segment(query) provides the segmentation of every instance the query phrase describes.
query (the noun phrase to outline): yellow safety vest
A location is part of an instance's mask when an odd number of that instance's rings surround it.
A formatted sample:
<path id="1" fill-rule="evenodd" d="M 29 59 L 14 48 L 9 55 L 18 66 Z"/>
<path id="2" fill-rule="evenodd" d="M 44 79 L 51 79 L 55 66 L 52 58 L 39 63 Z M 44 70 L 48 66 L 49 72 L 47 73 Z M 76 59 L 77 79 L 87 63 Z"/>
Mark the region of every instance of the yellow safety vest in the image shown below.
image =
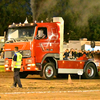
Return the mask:
<path id="1" fill-rule="evenodd" d="M 14 67 L 15 68 L 21 68 L 21 64 L 22 56 L 19 52 L 14 53 L 17 55 L 17 59 L 16 64 Z M 13 57 L 12 59 L 12 64 L 13 62 Z M 14 58 L 14 55 L 13 56 Z"/>

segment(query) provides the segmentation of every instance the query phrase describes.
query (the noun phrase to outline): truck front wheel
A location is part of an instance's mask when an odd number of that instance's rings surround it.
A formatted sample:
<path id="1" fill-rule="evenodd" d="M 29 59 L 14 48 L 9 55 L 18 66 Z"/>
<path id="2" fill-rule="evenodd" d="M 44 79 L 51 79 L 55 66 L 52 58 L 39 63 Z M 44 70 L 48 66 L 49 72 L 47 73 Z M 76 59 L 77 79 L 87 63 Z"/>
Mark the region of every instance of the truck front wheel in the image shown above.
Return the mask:
<path id="1" fill-rule="evenodd" d="M 96 74 L 96 68 L 94 64 L 93 63 L 89 63 L 86 67 L 83 75 L 83 78 L 91 79 L 95 78 Z"/>
<path id="2" fill-rule="evenodd" d="M 52 79 L 54 77 L 55 73 L 56 73 L 55 68 L 53 63 L 48 63 L 44 65 L 43 70 L 43 78 L 46 79 Z"/>

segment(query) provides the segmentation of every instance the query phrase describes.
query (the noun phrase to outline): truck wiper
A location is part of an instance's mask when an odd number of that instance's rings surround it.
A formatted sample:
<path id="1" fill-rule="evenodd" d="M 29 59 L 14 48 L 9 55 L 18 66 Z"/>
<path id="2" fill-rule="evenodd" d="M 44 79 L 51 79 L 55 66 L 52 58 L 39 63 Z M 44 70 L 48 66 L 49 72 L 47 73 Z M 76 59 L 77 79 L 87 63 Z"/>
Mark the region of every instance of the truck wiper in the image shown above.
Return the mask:
<path id="1" fill-rule="evenodd" d="M 17 41 L 13 38 L 10 38 L 10 40 L 7 40 L 6 43 L 12 43 Z"/>
<path id="2" fill-rule="evenodd" d="M 29 41 L 28 40 L 25 36 L 23 40 L 25 41 Z"/>
<path id="3" fill-rule="evenodd" d="M 21 38 L 15 40 L 17 41 L 28 41 L 28 39 L 24 37 L 25 38 Z"/>
<path id="4" fill-rule="evenodd" d="M 9 38 L 11 39 L 15 42 L 17 41 L 13 38 Z"/>

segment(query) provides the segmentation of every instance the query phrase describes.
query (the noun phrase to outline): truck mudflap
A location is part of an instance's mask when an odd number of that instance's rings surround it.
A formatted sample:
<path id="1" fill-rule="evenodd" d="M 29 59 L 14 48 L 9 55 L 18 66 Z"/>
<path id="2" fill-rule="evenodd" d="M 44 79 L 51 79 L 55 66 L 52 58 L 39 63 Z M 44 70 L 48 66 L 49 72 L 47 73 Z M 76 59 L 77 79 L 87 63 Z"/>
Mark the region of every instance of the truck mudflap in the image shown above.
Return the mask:
<path id="1" fill-rule="evenodd" d="M 93 57 L 94 56 L 93 62 L 96 64 L 97 70 L 99 76 L 100 78 L 100 53 L 94 53 Z"/>

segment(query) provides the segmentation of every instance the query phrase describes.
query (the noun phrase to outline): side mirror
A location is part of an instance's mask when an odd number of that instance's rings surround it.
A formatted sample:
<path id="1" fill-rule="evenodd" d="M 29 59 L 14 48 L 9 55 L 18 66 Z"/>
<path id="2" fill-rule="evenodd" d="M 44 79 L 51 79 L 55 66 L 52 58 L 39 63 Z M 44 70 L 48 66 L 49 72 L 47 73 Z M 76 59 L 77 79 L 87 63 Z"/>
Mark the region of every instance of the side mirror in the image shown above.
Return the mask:
<path id="1" fill-rule="evenodd" d="M 37 35 L 33 38 L 39 40 L 40 38 L 39 39 L 38 35 Z"/>
<path id="2" fill-rule="evenodd" d="M 4 43 L 6 40 L 6 31 L 4 31 Z"/>
<path id="3" fill-rule="evenodd" d="M 36 39 L 37 39 L 37 37 L 37 36 L 33 38 Z"/>

